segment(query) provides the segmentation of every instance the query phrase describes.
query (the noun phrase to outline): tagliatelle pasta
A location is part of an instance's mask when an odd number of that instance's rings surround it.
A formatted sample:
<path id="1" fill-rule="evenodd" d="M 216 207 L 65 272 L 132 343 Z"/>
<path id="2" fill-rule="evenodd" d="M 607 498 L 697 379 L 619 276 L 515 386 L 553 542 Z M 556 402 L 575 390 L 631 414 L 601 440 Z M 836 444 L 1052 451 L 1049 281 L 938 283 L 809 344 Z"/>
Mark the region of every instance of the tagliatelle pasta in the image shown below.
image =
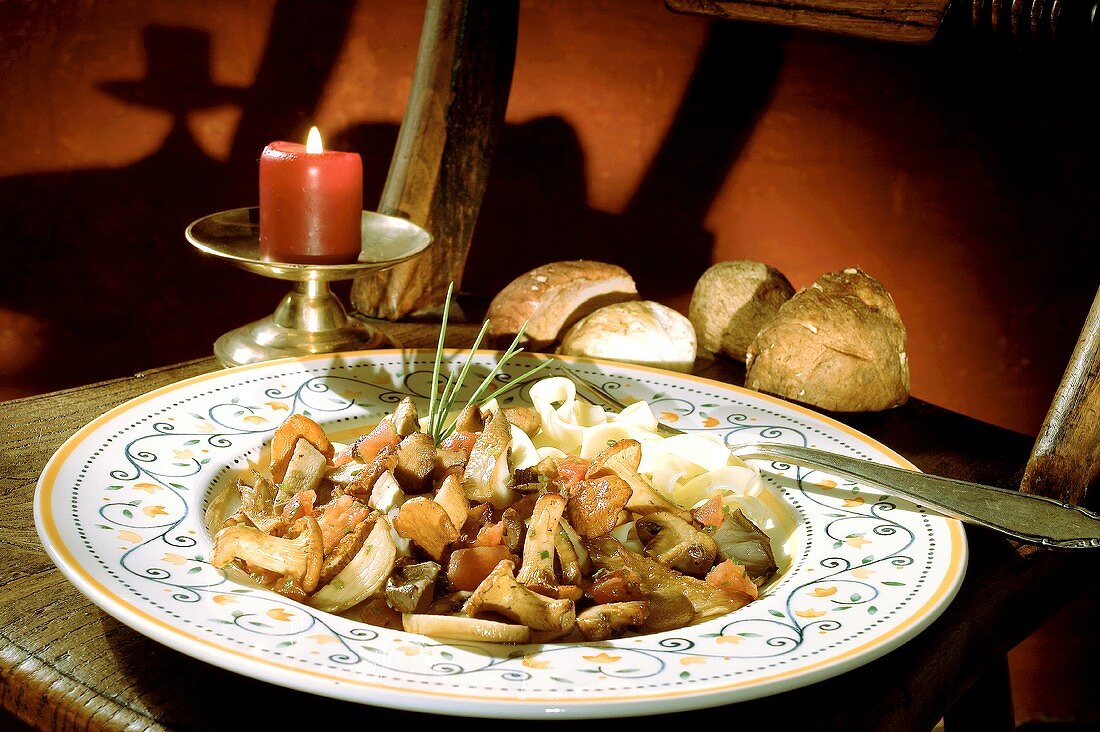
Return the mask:
<path id="1" fill-rule="evenodd" d="M 532 443 L 540 457 L 575 452 L 585 458 L 594 457 L 611 442 L 621 439 L 635 439 L 641 444 L 642 456 L 639 472 L 648 476 L 662 495 L 679 505 L 690 508 L 713 495 L 721 495 L 724 503 L 740 508 L 751 521 L 769 535 L 780 567 L 784 569 L 789 564 L 788 543 L 796 528 L 790 509 L 778 494 L 765 485 L 756 469 L 736 457 L 719 438 L 707 433 L 685 434 L 663 437 L 658 432 L 658 421 L 647 401 L 635 401 L 619 413 L 609 412 L 580 398 L 572 381 L 561 376 L 541 380 L 531 387 L 530 397 L 543 422 L 542 435 Z"/>

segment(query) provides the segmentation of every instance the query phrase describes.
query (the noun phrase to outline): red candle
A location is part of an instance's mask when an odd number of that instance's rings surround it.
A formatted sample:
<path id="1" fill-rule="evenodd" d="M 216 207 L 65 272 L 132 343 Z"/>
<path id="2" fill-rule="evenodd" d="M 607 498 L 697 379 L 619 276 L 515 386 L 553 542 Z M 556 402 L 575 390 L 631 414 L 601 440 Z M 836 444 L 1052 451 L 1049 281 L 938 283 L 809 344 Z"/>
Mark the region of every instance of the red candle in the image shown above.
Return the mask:
<path id="1" fill-rule="evenodd" d="M 356 262 L 361 249 L 362 165 L 359 154 L 323 150 L 319 133 L 315 126 L 310 132 L 307 145 L 280 141 L 271 143 L 264 149 L 260 161 L 260 253 L 263 260 L 291 263 L 335 264 Z"/>

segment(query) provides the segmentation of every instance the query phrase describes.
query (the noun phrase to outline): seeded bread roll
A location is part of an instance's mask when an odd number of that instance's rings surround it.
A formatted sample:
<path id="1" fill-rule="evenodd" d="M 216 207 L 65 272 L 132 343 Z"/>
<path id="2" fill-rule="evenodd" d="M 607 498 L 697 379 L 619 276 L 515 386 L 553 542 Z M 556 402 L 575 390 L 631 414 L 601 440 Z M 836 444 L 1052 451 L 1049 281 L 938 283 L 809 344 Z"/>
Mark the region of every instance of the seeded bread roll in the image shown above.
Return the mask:
<path id="1" fill-rule="evenodd" d="M 762 328 L 748 349 L 746 386 L 833 411 L 850 412 L 877 411 L 903 404 L 909 396 L 909 371 L 906 350 L 906 331 L 893 300 L 882 284 L 855 267 L 841 271 L 825 274 L 810 286 L 800 291 L 780 307 L 775 317 Z"/>
<path id="2" fill-rule="evenodd" d="M 679 312 L 653 301 L 630 301 L 603 307 L 584 318 L 571 328 L 564 337 L 557 352 L 567 355 L 609 359 L 691 373 L 696 355 L 696 334 L 691 322 Z"/>
<path id="3" fill-rule="evenodd" d="M 500 346 L 509 344 L 524 322 L 528 323 L 522 343 L 530 350 L 543 349 L 559 340 L 574 323 L 601 307 L 615 303 L 638 299 L 637 288 L 630 274 L 621 267 L 597 261 L 578 260 L 555 262 L 540 266 L 518 277 L 499 292 L 490 305 L 487 314 L 490 324 L 486 337 L 490 344 Z"/>

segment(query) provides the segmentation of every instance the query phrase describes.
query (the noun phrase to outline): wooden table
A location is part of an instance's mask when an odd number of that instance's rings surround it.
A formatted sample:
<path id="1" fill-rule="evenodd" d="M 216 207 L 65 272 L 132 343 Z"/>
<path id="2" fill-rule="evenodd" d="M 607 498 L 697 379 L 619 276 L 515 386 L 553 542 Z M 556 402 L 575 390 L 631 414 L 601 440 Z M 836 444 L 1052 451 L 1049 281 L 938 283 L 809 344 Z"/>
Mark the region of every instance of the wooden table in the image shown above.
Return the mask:
<path id="1" fill-rule="evenodd" d="M 41 729 L 218 729 L 234 727 L 285 729 L 298 724 L 395 725 L 391 730 L 433 721 L 427 716 L 314 697 L 246 678 L 192 659 L 145 638 L 94 607 L 65 580 L 40 547 L 31 513 L 35 483 L 48 458 L 70 435 L 99 414 L 147 391 L 219 368 L 213 358 L 205 358 L 116 380 L 4 403 L 0 447 L 0 700 L 7 711 Z M 982 530 L 968 530 L 972 554 L 966 580 L 956 600 L 940 618 L 913 642 L 853 672 L 806 688 L 730 707 L 679 714 L 676 723 L 773 725 L 782 720 L 797 728 L 850 730 L 876 728 L 929 729 L 990 663 L 994 679 L 1006 673 L 1002 655 L 1055 611 L 1100 582 L 1100 556 L 1017 551 L 1011 544 Z M 1017 486 L 1032 440 L 913 399 L 904 407 L 884 413 L 840 418 L 908 457 L 923 470 L 1008 487 Z M 988 694 L 970 693 L 951 712 L 962 722 L 980 719 L 983 730 L 1011 724 L 1012 719 L 989 714 Z M 438 328 L 435 324 L 387 325 L 404 346 L 433 347 Z M 727 364 L 710 363 L 697 370 L 700 375 L 740 384 L 741 375 Z M 469 345 L 474 329 L 454 325 L 447 345 Z M 514 726 L 514 722 L 490 720 L 478 724 Z M 1000 688 L 984 682 L 974 685 L 979 690 Z"/>

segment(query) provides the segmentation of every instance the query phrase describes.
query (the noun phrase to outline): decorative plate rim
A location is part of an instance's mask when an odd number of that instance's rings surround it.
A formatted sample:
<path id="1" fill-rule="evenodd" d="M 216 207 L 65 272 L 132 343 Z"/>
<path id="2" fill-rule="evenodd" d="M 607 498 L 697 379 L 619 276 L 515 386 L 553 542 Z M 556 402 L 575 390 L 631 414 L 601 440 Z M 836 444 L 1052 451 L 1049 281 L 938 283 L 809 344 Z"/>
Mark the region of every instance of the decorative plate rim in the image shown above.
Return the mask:
<path id="1" fill-rule="evenodd" d="M 338 699 L 413 711 L 426 711 L 461 716 L 498 716 L 520 718 L 594 718 L 618 715 L 628 706 L 632 713 L 659 713 L 694 709 L 771 695 L 836 676 L 878 658 L 913 638 L 935 620 L 953 599 L 965 576 L 968 554 L 966 539 L 960 522 L 931 512 L 927 514 L 943 521 L 951 542 L 947 568 L 928 598 L 890 628 L 888 634 L 798 667 L 697 688 L 685 686 L 650 694 L 591 695 L 585 698 L 488 696 L 408 687 L 397 690 L 391 685 L 306 668 L 302 661 L 257 656 L 156 617 L 140 604 L 113 591 L 83 565 L 62 536 L 51 503 L 65 463 L 82 444 L 117 417 L 152 400 L 214 379 L 229 378 L 252 371 L 343 360 L 361 363 L 392 356 L 415 359 L 425 349 L 384 349 L 286 358 L 201 374 L 158 388 L 120 404 L 84 425 L 61 445 L 43 469 L 34 496 L 34 518 L 39 537 L 50 558 L 72 584 L 103 611 L 146 636 L 173 649 L 222 668 L 280 685 Z M 823 423 L 900 466 L 916 469 L 908 460 L 880 442 L 830 417 L 782 399 L 704 377 L 612 361 L 555 356 L 567 364 L 599 366 L 620 377 L 642 374 L 685 381 L 796 413 L 812 422 Z M 449 355 L 469 353 L 468 349 L 447 349 Z M 479 350 L 472 355 L 491 355 L 500 351 Z M 372 696 L 365 698 L 355 690 L 368 690 Z M 540 354 L 523 354 L 528 358 L 547 358 Z M 606 649 L 608 644 L 583 644 Z"/>

